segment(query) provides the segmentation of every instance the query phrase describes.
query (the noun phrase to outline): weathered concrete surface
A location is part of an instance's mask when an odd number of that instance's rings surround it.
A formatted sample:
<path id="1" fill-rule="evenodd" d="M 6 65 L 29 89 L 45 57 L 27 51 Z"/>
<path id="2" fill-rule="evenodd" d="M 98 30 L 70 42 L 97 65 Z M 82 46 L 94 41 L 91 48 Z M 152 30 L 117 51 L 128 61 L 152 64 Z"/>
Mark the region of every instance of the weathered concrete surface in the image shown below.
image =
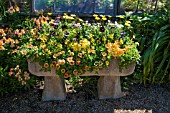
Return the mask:
<path id="1" fill-rule="evenodd" d="M 122 68 L 121 73 L 119 69 L 119 64 L 120 60 L 118 59 L 114 59 L 110 62 L 109 66 L 98 71 L 98 73 L 94 72 L 87 72 L 80 76 L 125 76 L 129 75 L 133 73 L 135 68 L 135 63 L 130 64 L 127 68 L 123 67 L 123 70 Z"/>
<path id="2" fill-rule="evenodd" d="M 82 75 L 79 76 L 125 76 L 129 75 L 133 73 L 135 68 L 135 63 L 130 64 L 127 68 L 124 67 L 120 73 L 119 66 L 119 64 L 120 60 L 118 59 L 114 59 L 110 62 L 109 66 L 103 69 L 98 71 L 98 75 L 96 72 L 87 72 Z M 51 69 L 52 70 L 44 73 L 44 71 L 40 71 L 41 67 L 39 64 L 40 63 L 35 62 L 31 62 L 31 60 L 27 60 L 28 62 L 28 66 L 30 73 L 31 73 L 37 76 L 55 76 L 57 75 L 53 73 L 55 73 L 55 68 Z"/>
<path id="3" fill-rule="evenodd" d="M 126 68 L 123 68 L 121 72 L 119 70 L 119 64 L 120 60 L 116 59 L 113 59 L 112 62 L 110 62 L 109 66 L 103 69 L 98 71 L 98 74 L 95 73 L 97 72 L 87 72 L 80 76 L 101 76 L 98 81 L 98 87 L 97 85 L 98 91 L 98 95 L 99 99 L 114 98 L 119 98 L 123 96 L 123 94 L 121 90 L 120 77 L 121 76 L 125 76 L 129 75 L 133 73 L 135 68 L 135 63 L 133 63 Z M 56 76 L 56 73 L 55 68 L 51 69 L 51 71 L 49 71 L 45 72 L 40 70 L 41 68 L 41 66 L 36 62 L 31 62 L 31 60 L 28 60 L 28 66 L 30 73 L 31 73 L 38 76 L 45 76 L 45 87 L 43 93 L 42 99 L 43 101 L 54 100 L 65 100 L 66 96 L 66 91 L 65 87 L 64 80 L 59 77 Z"/>
<path id="4" fill-rule="evenodd" d="M 123 94 L 121 90 L 120 77 L 121 76 L 101 76 L 98 81 L 97 87 L 98 91 L 98 95 L 99 99 L 115 98 L 119 98 L 123 96 Z"/>
<path id="5" fill-rule="evenodd" d="M 53 76 L 45 76 L 45 86 L 43 92 L 42 99 L 43 101 L 56 100 L 65 100 L 66 98 L 66 91 L 64 81 L 65 80 L 59 77 Z"/>
<path id="6" fill-rule="evenodd" d="M 44 72 L 46 71 L 41 71 L 41 67 L 38 62 L 31 62 L 33 61 L 29 59 L 27 60 L 28 62 L 28 66 L 29 72 L 37 76 L 56 76 L 56 72 L 55 68 L 51 69 L 51 71 L 48 71 Z"/>
<path id="7" fill-rule="evenodd" d="M 54 67 L 51 71 L 49 71 L 45 72 L 40 70 L 41 69 L 41 65 L 40 67 L 39 63 L 35 62 L 31 62 L 31 60 L 28 60 L 28 66 L 29 72 L 37 76 L 44 76 L 45 84 L 45 86 L 43 92 L 42 99 L 43 101 L 58 100 L 65 100 L 66 98 L 66 90 L 65 86 L 64 79 L 63 79 L 58 76 L 56 76 L 56 71 Z"/>

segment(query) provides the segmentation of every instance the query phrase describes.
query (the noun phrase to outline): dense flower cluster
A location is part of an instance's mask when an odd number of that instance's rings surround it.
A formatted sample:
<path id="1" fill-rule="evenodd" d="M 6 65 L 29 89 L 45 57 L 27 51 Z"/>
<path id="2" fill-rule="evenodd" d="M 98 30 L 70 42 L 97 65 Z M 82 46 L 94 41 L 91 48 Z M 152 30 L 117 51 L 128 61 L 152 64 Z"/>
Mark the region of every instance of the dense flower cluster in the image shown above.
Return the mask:
<path id="1" fill-rule="evenodd" d="M 13 35 L 9 33 L 10 28 L 6 30 L 0 29 L 0 37 L 2 37 L 0 40 L 0 50 L 4 50 L 8 47 L 13 48 L 12 53 L 18 55 L 18 59 L 23 58 L 33 59 L 41 65 L 43 69 L 47 71 L 55 67 L 57 75 L 61 75 L 65 77 L 74 76 L 78 76 L 82 74 L 87 71 L 98 71 L 98 70 L 108 66 L 110 61 L 114 58 L 118 58 L 121 60 L 120 67 L 129 65 L 129 64 L 138 60 L 140 56 L 138 51 L 136 47 L 137 45 L 124 30 L 126 28 L 127 30 L 130 26 L 130 21 L 126 21 L 124 25 L 116 22 L 114 23 L 109 20 L 111 16 L 107 17 L 103 15 L 99 16 L 98 15 L 94 15 L 96 22 L 91 23 L 87 21 L 84 21 L 74 15 L 70 15 L 64 14 L 64 16 L 59 16 L 55 18 L 57 19 L 52 19 L 49 17 L 40 16 L 42 17 L 32 19 L 25 22 L 25 28 L 21 29 L 17 29 L 13 31 Z M 9 38 L 6 38 L 7 33 Z"/>

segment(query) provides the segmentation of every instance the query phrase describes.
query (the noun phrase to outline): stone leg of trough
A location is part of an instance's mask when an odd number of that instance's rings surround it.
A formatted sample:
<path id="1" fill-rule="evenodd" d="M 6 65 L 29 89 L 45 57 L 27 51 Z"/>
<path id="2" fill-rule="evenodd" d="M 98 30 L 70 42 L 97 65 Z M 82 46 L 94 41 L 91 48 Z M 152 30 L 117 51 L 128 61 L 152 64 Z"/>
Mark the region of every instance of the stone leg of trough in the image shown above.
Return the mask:
<path id="1" fill-rule="evenodd" d="M 59 77 L 53 76 L 46 76 L 44 77 L 45 81 L 45 84 L 42 96 L 42 100 L 44 101 L 55 100 L 65 100 L 66 98 L 66 91 L 64 81 L 65 80 Z"/>
<path id="2" fill-rule="evenodd" d="M 120 77 L 121 76 L 101 76 L 98 81 L 97 87 L 98 89 L 98 95 L 99 99 L 115 98 L 119 98 L 123 96 L 123 94 L 121 90 Z"/>

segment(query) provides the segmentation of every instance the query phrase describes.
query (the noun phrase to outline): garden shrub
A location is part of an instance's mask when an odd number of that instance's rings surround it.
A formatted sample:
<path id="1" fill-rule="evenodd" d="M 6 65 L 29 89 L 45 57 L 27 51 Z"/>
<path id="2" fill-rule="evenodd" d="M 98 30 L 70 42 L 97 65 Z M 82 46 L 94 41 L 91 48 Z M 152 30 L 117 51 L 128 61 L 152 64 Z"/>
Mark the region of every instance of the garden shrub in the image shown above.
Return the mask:
<path id="1" fill-rule="evenodd" d="M 16 51 L 14 50 L 18 47 L 14 47 L 15 44 L 17 44 L 19 39 L 15 38 L 13 41 L 13 35 L 11 32 L 18 28 L 22 28 L 23 27 L 22 22 L 27 19 L 28 19 L 28 16 L 23 16 L 25 17 L 20 16 L 19 11 L 19 7 L 15 6 L 13 7 L 12 5 L 6 12 L 5 2 L 1 1 L 0 2 L 0 8 L 4 10 L 1 10 L 0 13 L 1 18 L 0 21 L 0 94 L 1 96 L 6 94 L 9 93 L 16 92 L 20 90 L 28 90 L 35 85 L 37 81 L 37 77 L 34 76 L 29 74 L 28 71 L 27 61 L 21 59 L 19 60 L 16 59 L 17 57 L 15 53 Z M 8 36 L 8 40 L 5 43 L 8 43 L 9 45 L 5 51 L 5 48 L 3 47 L 4 43 L 4 41 Z M 12 53 L 14 54 L 10 54 L 10 52 Z"/>
<path id="2" fill-rule="evenodd" d="M 162 12 L 164 13 L 156 13 L 154 14 L 144 13 L 141 15 L 135 15 L 130 18 L 133 22 L 133 33 L 137 36 L 136 41 L 140 42 L 140 46 L 138 47 L 140 51 L 142 56 L 140 64 L 136 66 L 136 70 L 134 75 L 139 79 L 140 79 L 141 84 L 143 82 L 144 84 L 149 83 L 162 83 L 169 82 L 170 80 L 170 72 L 169 74 L 170 66 L 170 18 L 170 11 L 166 10 Z"/>

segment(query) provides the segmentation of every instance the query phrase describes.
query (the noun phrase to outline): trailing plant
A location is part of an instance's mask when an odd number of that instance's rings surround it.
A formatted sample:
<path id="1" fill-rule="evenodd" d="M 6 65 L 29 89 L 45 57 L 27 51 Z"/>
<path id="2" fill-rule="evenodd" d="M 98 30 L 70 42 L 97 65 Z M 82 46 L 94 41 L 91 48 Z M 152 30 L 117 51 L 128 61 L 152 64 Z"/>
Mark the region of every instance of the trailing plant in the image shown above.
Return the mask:
<path id="1" fill-rule="evenodd" d="M 9 37 L 13 37 L 13 34 L 10 32 L 15 31 L 12 29 L 21 28 L 22 26 L 22 21 L 24 20 L 20 20 L 19 23 L 12 20 L 19 19 L 20 19 L 19 14 L 19 9 L 16 5 L 15 7 L 11 7 L 4 13 L 7 15 L 4 15 L 1 22 L 0 31 L 0 95 L 4 95 L 4 94 L 18 91 L 23 89 L 28 90 L 30 89 L 30 87 L 34 86 L 36 83 L 37 78 L 34 76 L 30 76 L 30 75 L 27 70 L 28 70 L 27 66 L 27 62 L 24 60 L 17 60 L 17 57 L 15 53 L 14 47 L 15 43 L 17 46 L 18 40 L 18 39 L 13 40 Z M 15 18 L 11 18 L 9 23 L 6 23 L 7 20 L 6 19 L 10 17 L 17 17 Z M 5 44 L 9 44 L 9 48 L 4 50 L 4 46 Z M 10 54 L 11 51 L 14 54 Z M 9 24 L 12 23 L 13 21 L 13 24 Z M 7 28 L 10 27 L 12 28 Z M 0 2 L 2 2 L 1 0 Z M 27 18 L 26 16 L 25 18 Z M 15 24 L 15 28 L 14 26 Z"/>
<path id="2" fill-rule="evenodd" d="M 86 22 L 79 18 L 74 15 L 69 16 L 66 13 L 63 17 L 59 16 L 54 20 L 49 17 L 45 17 L 43 16 L 29 20 L 25 21 L 25 27 L 22 29 L 16 29 L 12 38 L 7 37 L 3 38 L 3 42 L 5 42 L 3 46 L 5 50 L 11 47 L 11 41 L 16 43 L 12 43 L 13 49 L 9 54 L 16 54 L 18 59 L 18 60 L 22 60 L 31 59 L 37 62 L 41 65 L 43 70 L 47 71 L 55 67 L 57 75 L 59 75 L 66 78 L 72 76 L 78 76 L 88 71 L 98 71 L 98 70 L 108 66 L 110 61 L 114 58 L 120 59 L 120 68 L 121 68 L 139 60 L 140 56 L 136 47 L 139 43 L 135 43 L 130 37 L 124 30 L 130 28 L 130 21 L 126 21 L 125 24 L 112 23 L 110 20 L 107 23 L 107 18 L 112 18 L 110 17 L 94 15 L 96 23 L 92 23 Z M 10 41 L 10 44 L 7 44 L 6 41 Z"/>

